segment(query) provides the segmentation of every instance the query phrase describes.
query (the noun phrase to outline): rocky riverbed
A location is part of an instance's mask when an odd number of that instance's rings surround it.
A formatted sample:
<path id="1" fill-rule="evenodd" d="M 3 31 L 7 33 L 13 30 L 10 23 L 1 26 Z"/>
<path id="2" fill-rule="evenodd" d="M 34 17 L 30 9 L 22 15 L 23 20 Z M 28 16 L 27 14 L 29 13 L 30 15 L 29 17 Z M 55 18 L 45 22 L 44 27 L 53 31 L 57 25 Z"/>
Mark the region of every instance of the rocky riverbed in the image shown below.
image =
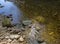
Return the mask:
<path id="1" fill-rule="evenodd" d="M 31 21 L 27 20 L 29 21 L 23 21 L 24 26 L 20 26 L 22 27 L 18 29 L 13 28 L 15 27 L 9 28 L 0 26 L 0 44 L 46 44 L 45 39 L 44 38 L 40 36 L 41 30 L 44 26 L 43 26 L 36 22 L 37 23 L 31 23 Z"/>

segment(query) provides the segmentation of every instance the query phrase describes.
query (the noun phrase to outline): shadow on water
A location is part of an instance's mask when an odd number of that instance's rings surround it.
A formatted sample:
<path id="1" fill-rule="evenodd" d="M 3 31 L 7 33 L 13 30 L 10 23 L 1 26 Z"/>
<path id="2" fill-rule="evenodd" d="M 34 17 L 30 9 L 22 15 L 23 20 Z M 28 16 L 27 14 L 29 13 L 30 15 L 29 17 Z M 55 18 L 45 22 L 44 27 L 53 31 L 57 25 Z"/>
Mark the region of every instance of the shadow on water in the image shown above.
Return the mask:
<path id="1" fill-rule="evenodd" d="M 13 14 L 12 15 L 13 19 L 12 23 L 20 23 L 21 19 L 21 12 L 17 6 L 12 2 L 3 0 L 0 0 L 0 14 L 5 15 Z"/>

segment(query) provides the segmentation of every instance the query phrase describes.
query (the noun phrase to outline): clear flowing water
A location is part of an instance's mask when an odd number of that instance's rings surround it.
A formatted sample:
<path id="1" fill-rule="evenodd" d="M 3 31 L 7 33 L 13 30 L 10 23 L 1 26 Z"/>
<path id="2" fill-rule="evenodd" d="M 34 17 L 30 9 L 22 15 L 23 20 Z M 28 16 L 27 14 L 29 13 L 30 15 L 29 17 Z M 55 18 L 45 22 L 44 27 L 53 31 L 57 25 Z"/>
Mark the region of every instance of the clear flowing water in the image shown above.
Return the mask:
<path id="1" fill-rule="evenodd" d="M 0 6 L 2 6 L 0 9 L 0 14 L 7 15 L 12 14 L 13 20 L 12 22 L 15 23 L 19 23 L 21 19 L 21 12 L 17 6 L 12 2 L 7 1 L 3 0 L 0 0 Z"/>
<path id="2" fill-rule="evenodd" d="M 38 32 L 35 27 L 35 25 L 32 25 L 31 30 L 30 28 L 31 32 L 29 34 L 29 44 L 39 44 L 37 40 L 38 35 L 37 37 L 36 34 L 37 32 L 38 34 Z"/>

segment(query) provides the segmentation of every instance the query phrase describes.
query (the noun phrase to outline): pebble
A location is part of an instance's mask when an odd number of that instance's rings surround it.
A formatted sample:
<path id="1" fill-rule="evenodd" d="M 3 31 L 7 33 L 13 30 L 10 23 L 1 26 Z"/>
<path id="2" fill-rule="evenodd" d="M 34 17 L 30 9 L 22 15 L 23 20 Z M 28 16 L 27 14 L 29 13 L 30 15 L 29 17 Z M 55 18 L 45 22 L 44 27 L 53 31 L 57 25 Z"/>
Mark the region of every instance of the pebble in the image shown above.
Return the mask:
<path id="1" fill-rule="evenodd" d="M 0 42 L 0 44 L 6 44 L 6 42 Z"/>
<path id="2" fill-rule="evenodd" d="M 10 44 L 12 43 L 8 43 L 6 44 Z"/>
<path id="3" fill-rule="evenodd" d="M 16 39 L 20 37 L 21 36 L 16 34 L 14 35 L 10 35 L 11 40 L 12 39 Z"/>
<path id="4" fill-rule="evenodd" d="M 42 42 L 44 43 L 39 43 L 42 44 L 46 44 L 46 42 Z"/>
<path id="5" fill-rule="evenodd" d="M 19 44 L 19 42 L 15 39 L 10 43 L 13 44 Z"/>
<path id="6" fill-rule="evenodd" d="M 7 42 L 9 43 L 13 40 L 10 39 L 8 39 Z"/>
<path id="7" fill-rule="evenodd" d="M 22 44 L 24 43 L 19 43 Z"/>
<path id="8" fill-rule="evenodd" d="M 25 36 L 27 35 L 23 35 L 23 38 L 27 37 Z"/>
<path id="9" fill-rule="evenodd" d="M 46 40 L 44 38 L 38 38 L 38 42 L 42 43 Z"/>
<path id="10" fill-rule="evenodd" d="M 24 40 L 22 36 L 19 38 L 20 43 L 21 42 L 25 41 Z"/>
<path id="11" fill-rule="evenodd" d="M 6 35 L 2 37 L 0 37 L 0 39 L 1 39 L 5 41 L 1 41 L 0 44 L 24 44 L 26 40 L 28 41 L 28 39 L 25 40 L 26 37 L 25 32 L 23 32 L 25 29 L 31 28 L 32 24 L 31 24 L 32 22 L 30 20 L 23 21 L 23 24 L 26 25 L 26 27 L 28 27 L 28 28 L 24 28 L 22 27 L 21 30 L 23 30 L 22 32 L 19 31 L 19 29 L 14 29 L 14 28 L 8 28 L 9 33 L 6 33 L 6 34 L 5 33 L 3 35 Z M 46 44 L 46 42 L 44 41 L 45 39 L 42 38 L 38 38 L 38 41 L 40 44 Z M 40 30 L 41 29 L 41 26 L 39 25 L 39 23 L 34 24 L 35 25 L 35 27 L 37 30 Z M 3 28 L 0 26 L 0 28 L 4 29 L 4 30 L 7 29 L 6 27 L 3 27 Z M 28 42 L 26 44 L 28 44 Z M 13 33 L 11 34 L 11 33 Z M 22 33 L 24 33 L 22 34 Z M 29 30 L 30 31 L 30 30 Z M 22 35 L 21 34 L 22 34 Z M 24 35 L 23 35 L 24 34 Z M 20 35 L 21 35 L 21 36 Z M 5 40 L 4 39 L 5 39 Z"/>
<path id="12" fill-rule="evenodd" d="M 5 36 L 5 39 L 9 39 L 10 37 L 9 36 Z"/>

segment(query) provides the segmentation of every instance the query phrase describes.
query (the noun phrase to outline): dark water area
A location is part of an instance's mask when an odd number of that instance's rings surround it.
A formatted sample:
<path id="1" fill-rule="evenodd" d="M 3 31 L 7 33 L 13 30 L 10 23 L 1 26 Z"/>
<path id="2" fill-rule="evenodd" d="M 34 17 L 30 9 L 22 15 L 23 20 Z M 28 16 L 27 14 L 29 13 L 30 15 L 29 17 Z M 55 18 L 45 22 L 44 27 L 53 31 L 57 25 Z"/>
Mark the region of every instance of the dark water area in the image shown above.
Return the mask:
<path id="1" fill-rule="evenodd" d="M 17 6 L 12 2 L 3 0 L 0 0 L 0 14 L 5 15 L 13 14 L 12 15 L 13 19 L 12 23 L 20 23 L 21 17 L 21 12 Z"/>

